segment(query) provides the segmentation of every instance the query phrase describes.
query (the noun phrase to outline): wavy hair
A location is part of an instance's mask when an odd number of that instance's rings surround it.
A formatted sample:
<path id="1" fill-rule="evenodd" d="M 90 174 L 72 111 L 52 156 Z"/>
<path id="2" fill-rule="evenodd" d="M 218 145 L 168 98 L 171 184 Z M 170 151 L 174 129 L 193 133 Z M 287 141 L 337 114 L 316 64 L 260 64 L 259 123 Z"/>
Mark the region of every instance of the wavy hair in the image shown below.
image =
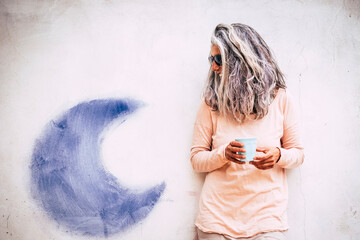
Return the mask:
<path id="1" fill-rule="evenodd" d="M 204 98 L 207 105 L 221 114 L 230 115 L 235 119 L 240 122 L 250 117 L 250 115 L 255 114 L 255 119 L 262 119 L 268 112 L 268 108 L 275 97 L 277 88 L 286 88 L 284 76 L 280 70 L 268 46 L 259 34 L 252 28 L 243 24 L 235 23 L 230 25 L 224 24 L 220 24 L 216 27 L 211 39 L 212 45 L 217 45 L 220 50 L 222 61 L 222 74 L 219 75 L 210 68 L 204 93 Z"/>

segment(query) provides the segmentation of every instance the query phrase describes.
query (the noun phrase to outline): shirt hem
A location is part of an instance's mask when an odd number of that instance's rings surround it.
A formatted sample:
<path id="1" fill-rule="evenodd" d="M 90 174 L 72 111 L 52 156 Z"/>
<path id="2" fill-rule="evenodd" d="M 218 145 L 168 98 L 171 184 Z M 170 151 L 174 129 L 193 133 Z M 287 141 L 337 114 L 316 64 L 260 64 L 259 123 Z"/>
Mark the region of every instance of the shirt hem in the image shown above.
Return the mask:
<path id="1" fill-rule="evenodd" d="M 203 232 L 208 233 L 212 233 L 224 235 L 224 236 L 229 237 L 234 240 L 236 240 L 242 238 L 250 238 L 255 236 L 259 234 L 273 232 L 283 232 L 288 230 L 289 228 L 288 226 L 277 228 L 264 229 L 259 231 L 255 231 L 248 234 L 240 234 L 235 236 L 227 233 L 221 232 L 220 231 L 218 232 L 206 229 L 199 225 L 200 224 L 195 223 L 195 226 L 200 230 Z"/>

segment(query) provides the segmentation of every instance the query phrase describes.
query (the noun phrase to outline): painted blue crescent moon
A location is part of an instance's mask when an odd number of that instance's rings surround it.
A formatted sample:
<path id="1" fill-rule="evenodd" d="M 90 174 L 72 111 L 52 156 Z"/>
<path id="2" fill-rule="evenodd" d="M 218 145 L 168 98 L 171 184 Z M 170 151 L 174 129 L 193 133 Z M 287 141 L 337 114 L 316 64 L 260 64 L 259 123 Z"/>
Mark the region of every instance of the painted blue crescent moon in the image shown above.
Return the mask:
<path id="1" fill-rule="evenodd" d="M 36 141 L 32 157 L 31 167 L 31 190 L 33 196 L 50 216 L 60 224 L 73 232 L 94 236 L 107 236 L 119 232 L 132 225 L 137 223 L 146 217 L 158 201 L 166 186 L 164 182 L 141 193 L 121 185 L 114 176 L 104 169 L 100 155 L 100 146 L 103 139 L 102 134 L 111 123 L 117 120 L 124 122 L 128 116 L 137 110 L 143 104 L 130 99 L 104 99 L 80 103 L 66 112 L 56 120 L 51 121 L 45 128 L 42 136 Z"/>

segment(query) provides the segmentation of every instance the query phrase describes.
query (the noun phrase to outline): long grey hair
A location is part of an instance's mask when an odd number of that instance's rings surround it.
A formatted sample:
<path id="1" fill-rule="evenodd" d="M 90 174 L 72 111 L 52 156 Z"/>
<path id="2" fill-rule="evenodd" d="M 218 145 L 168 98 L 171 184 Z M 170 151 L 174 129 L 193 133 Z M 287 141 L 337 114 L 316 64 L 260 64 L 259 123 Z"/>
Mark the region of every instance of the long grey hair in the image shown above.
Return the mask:
<path id="1" fill-rule="evenodd" d="M 284 77 L 277 64 L 268 46 L 259 34 L 252 28 L 243 24 L 236 23 L 230 25 L 220 24 L 216 27 L 211 39 L 211 43 L 218 46 L 220 50 L 222 61 L 222 74 L 219 75 L 210 69 L 204 94 L 206 104 L 221 114 L 230 115 L 235 119 L 240 122 L 254 114 L 256 119 L 262 119 L 268 112 L 268 108 L 275 97 L 276 90 L 280 88 L 286 88 Z"/>

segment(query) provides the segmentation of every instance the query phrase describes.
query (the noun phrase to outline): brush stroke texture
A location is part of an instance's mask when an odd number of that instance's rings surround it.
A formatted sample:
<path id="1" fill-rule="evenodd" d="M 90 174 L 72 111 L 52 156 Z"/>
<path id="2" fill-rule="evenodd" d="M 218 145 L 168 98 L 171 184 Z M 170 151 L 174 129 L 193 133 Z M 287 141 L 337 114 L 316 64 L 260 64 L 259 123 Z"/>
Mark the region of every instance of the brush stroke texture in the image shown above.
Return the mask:
<path id="1" fill-rule="evenodd" d="M 133 113 L 141 104 L 133 100 L 125 99 L 105 99 L 81 103 L 67 111 L 58 119 L 50 122 L 46 127 L 42 136 L 36 142 L 31 162 L 32 192 L 34 198 L 38 200 L 47 213 L 61 225 L 75 232 L 93 236 L 106 236 L 119 232 L 143 219 L 147 216 L 159 199 L 165 188 L 164 182 L 144 192 L 140 193 L 120 185 L 115 177 L 104 169 L 100 155 L 100 147 L 104 130 L 115 119 L 122 122 L 126 120 L 127 115 Z"/>

